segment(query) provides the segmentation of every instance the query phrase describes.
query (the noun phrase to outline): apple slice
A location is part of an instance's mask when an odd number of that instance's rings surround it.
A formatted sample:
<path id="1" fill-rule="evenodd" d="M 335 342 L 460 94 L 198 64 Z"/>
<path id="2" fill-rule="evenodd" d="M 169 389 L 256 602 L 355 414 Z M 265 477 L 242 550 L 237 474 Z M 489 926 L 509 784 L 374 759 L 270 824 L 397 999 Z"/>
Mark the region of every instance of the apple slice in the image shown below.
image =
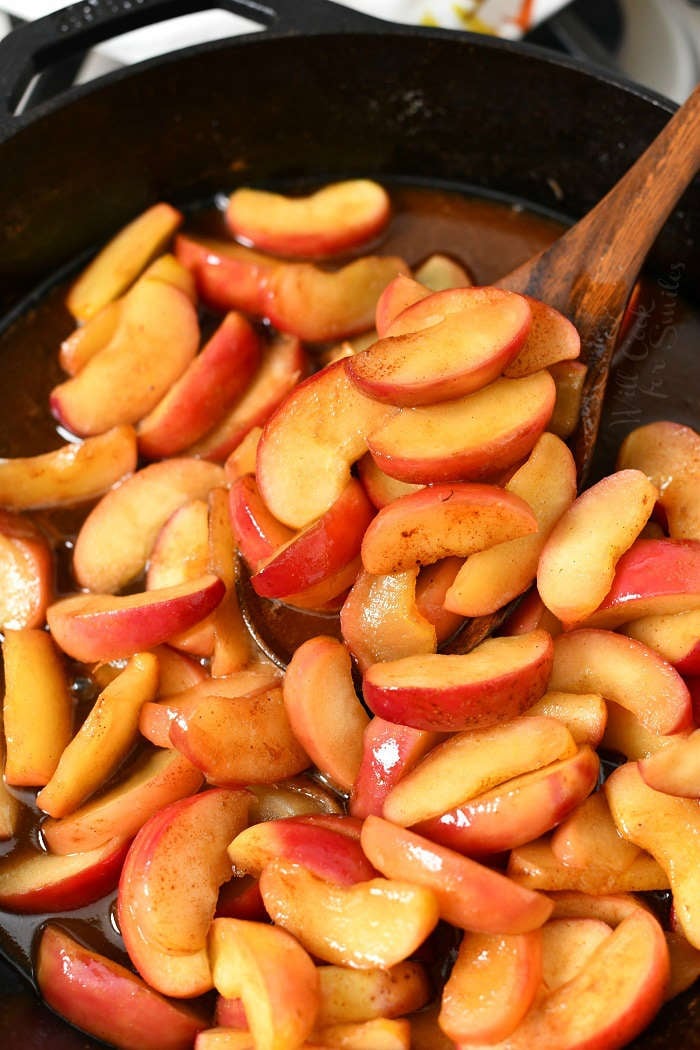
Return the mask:
<path id="1" fill-rule="evenodd" d="M 251 823 L 296 816 L 315 816 L 327 827 L 350 834 L 356 818 L 349 818 L 345 813 L 343 805 L 336 792 L 324 785 L 311 774 L 306 773 L 300 776 L 288 779 L 282 784 L 260 785 L 250 784 L 248 788 L 255 798 L 251 810 Z M 356 837 L 359 837 L 359 826 L 356 826 Z"/>
<path id="2" fill-rule="evenodd" d="M 308 1047 L 342 1047 L 348 1050 L 411 1050 L 411 1032 L 409 1019 L 392 1019 L 378 1018 L 372 1020 L 351 1024 L 346 1023 L 328 1026 L 318 1027 L 312 1033 Z"/>
<path id="3" fill-rule="evenodd" d="M 207 949 L 207 936 L 215 910 L 220 885 L 230 877 L 230 866 L 226 852 L 227 843 L 247 824 L 249 796 L 246 792 L 212 789 L 173 803 L 162 809 L 141 828 L 128 852 L 119 884 L 118 901 L 119 926 L 131 961 L 144 979 L 157 991 L 179 997 L 193 997 L 211 989 L 213 984 Z"/>
<path id="4" fill-rule="evenodd" d="M 604 630 L 583 628 L 558 636 L 554 641 L 554 660 L 549 688 L 567 692 L 596 693 L 629 709 L 651 733 L 668 734 L 684 730 L 693 722 L 690 695 L 682 678 L 674 668 L 641 642 Z"/>
<path id="5" fill-rule="evenodd" d="M 370 453 L 365 453 L 359 460 L 357 465 L 358 475 L 370 499 L 376 508 L 380 509 L 397 498 L 417 490 L 420 486 L 399 481 L 385 473 L 379 468 Z"/>
<path id="6" fill-rule="evenodd" d="M 445 595 L 445 605 L 451 611 L 470 617 L 488 615 L 500 609 L 526 590 L 536 577 L 539 559 L 547 539 L 556 523 L 576 497 L 576 469 L 573 457 L 566 445 L 554 435 L 545 433 L 541 436 L 527 460 L 504 486 L 506 490 L 524 499 L 532 509 L 538 523 L 538 532 L 475 553 L 468 558 Z"/>
<path id="7" fill-rule="evenodd" d="M 59 363 L 65 372 L 72 376 L 77 374 L 91 358 L 109 343 L 116 331 L 120 318 L 122 303 L 121 299 L 114 299 L 107 303 L 62 341 L 59 350 Z"/>
<path id="8" fill-rule="evenodd" d="M 260 878 L 260 886 L 265 906 L 273 921 L 288 931 L 315 957 L 331 963 L 357 969 L 389 968 L 408 958 L 428 936 L 437 923 L 439 914 L 437 901 L 432 891 L 404 880 L 399 881 L 377 878 L 345 887 L 318 878 L 301 865 L 275 859 L 264 868 Z"/>
<path id="9" fill-rule="evenodd" d="M 385 799 L 392 787 L 405 773 L 409 772 L 432 747 L 442 739 L 441 734 L 418 730 L 404 725 L 392 723 L 375 716 L 369 722 L 363 734 L 363 746 L 361 762 L 352 789 L 349 804 L 349 811 L 352 816 L 363 818 L 371 814 L 381 815 Z"/>
<path id="10" fill-rule="evenodd" d="M 390 280 L 400 273 L 408 273 L 408 268 L 403 259 L 395 256 L 378 256 L 366 255 L 349 263 L 340 270 L 327 272 L 310 263 L 285 263 L 270 273 L 267 285 L 264 311 L 273 325 L 281 331 L 291 333 L 308 342 L 327 342 L 348 337 L 371 328 L 379 295 Z"/>
<path id="11" fill-rule="evenodd" d="M 37 795 L 37 806 L 52 817 L 62 817 L 73 812 L 109 778 L 131 749 L 137 738 L 139 714 L 142 704 L 154 698 L 157 692 L 158 678 L 158 660 L 152 653 L 142 652 L 133 656 L 124 669 L 100 694 L 74 737 L 64 749 L 52 777 Z"/>
<path id="12" fill-rule="evenodd" d="M 214 639 L 210 668 L 214 677 L 225 676 L 243 669 L 252 657 L 254 647 L 240 605 L 237 588 L 238 572 L 233 534 L 230 520 L 227 488 L 221 486 L 210 491 L 208 501 L 208 569 L 224 582 L 226 589 L 225 596 L 212 615 Z"/>
<path id="13" fill-rule="evenodd" d="M 321 998 L 317 1020 L 318 1027 L 341 1024 L 360 1023 L 378 1018 L 396 1018 L 423 1007 L 430 997 L 429 981 L 425 970 L 419 962 L 405 961 L 386 969 L 352 969 L 344 966 L 324 965 L 318 967 Z"/>
<path id="14" fill-rule="evenodd" d="M 384 804 L 383 817 L 397 824 L 408 827 L 422 820 L 437 816 L 514 777 L 575 754 L 577 748 L 568 730 L 557 720 L 534 716 L 517 718 L 493 727 L 457 733 L 432 749 L 413 770 L 405 774 L 389 793 Z"/>
<path id="15" fill-rule="evenodd" d="M 666 990 L 665 998 L 666 1002 L 691 987 L 700 976 L 700 950 L 691 945 L 683 935 L 674 931 L 665 931 L 665 936 L 669 952 L 671 972 L 669 984 Z"/>
<path id="16" fill-rule="evenodd" d="M 312 960 L 298 942 L 284 930 L 260 923 L 228 918 L 218 918 L 213 921 L 209 938 L 209 948 L 214 986 L 229 999 L 240 995 L 255 1046 L 261 1050 L 296 1050 L 313 1029 L 318 1011 L 320 996 L 318 974 Z"/>
<path id="17" fill-rule="evenodd" d="M 640 471 L 628 470 L 610 475 L 588 489 L 566 510 L 552 530 L 541 554 L 537 576 L 538 590 L 547 607 L 567 626 L 584 620 L 598 607 L 608 592 L 613 582 L 617 562 L 632 545 L 651 515 L 658 493 L 656 489 Z"/>
<path id="18" fill-rule="evenodd" d="M 378 299 L 375 312 L 375 322 L 377 337 L 383 338 L 397 317 L 406 309 L 414 304 L 428 297 L 431 293 L 430 287 L 418 278 L 414 278 L 402 273 L 396 276 L 386 285 Z"/>
<path id="19" fill-rule="evenodd" d="M 312 817 L 300 816 L 262 822 L 252 825 L 240 832 L 227 849 L 235 872 L 259 876 L 266 864 L 277 858 L 299 863 L 319 877 L 341 885 L 348 885 L 373 878 L 377 873 L 364 855 L 359 841 L 342 832 L 339 826 L 326 826 Z"/>
<path id="20" fill-rule="evenodd" d="M 322 258 L 341 253 L 372 239 L 386 226 L 390 216 L 390 202 L 387 192 L 377 183 L 368 179 L 357 179 L 328 184 L 307 196 L 295 197 L 244 187 L 235 190 L 230 197 L 226 209 L 226 222 L 233 235 L 252 246 L 277 254 L 294 257 Z"/>
<path id="21" fill-rule="evenodd" d="M 0 510 L 0 631 L 38 628 L 44 624 L 46 611 L 54 589 L 54 562 L 52 552 L 46 537 L 33 522 L 16 514 Z"/>
<path id="22" fill-rule="evenodd" d="M 401 406 L 429 405 L 467 395 L 494 381 L 522 347 L 530 327 L 531 313 L 527 300 L 523 296 L 493 288 L 468 288 L 435 293 L 402 313 L 383 337 L 366 350 L 349 358 L 345 364 L 349 375 L 364 393 L 378 400 Z"/>
<path id="23" fill-rule="evenodd" d="M 73 701 L 64 664 L 49 634 L 42 630 L 41 629 L 5 630 L 3 649 L 4 677 L 3 721 L 7 750 L 4 769 L 4 779 L 9 785 L 38 787 L 46 784 L 54 773 L 62 753 L 71 739 L 73 718 Z"/>
<path id="24" fill-rule="evenodd" d="M 690 427 L 673 422 L 657 421 L 635 429 L 624 440 L 618 454 L 618 469 L 635 468 L 644 472 L 660 491 L 659 499 L 666 515 L 670 536 L 676 539 L 700 539 L 700 435 Z"/>
<path id="25" fill-rule="evenodd" d="M 528 593 L 521 597 L 511 613 L 507 616 L 499 632 L 507 637 L 529 632 L 536 629 L 546 629 L 554 638 L 563 631 L 560 621 L 545 606 L 536 589 L 532 588 Z"/>
<path id="26" fill-rule="evenodd" d="M 368 433 L 367 444 L 376 462 L 384 472 L 402 481 L 414 483 L 433 483 L 491 478 L 522 460 L 531 450 L 545 428 L 553 409 L 555 392 L 554 383 L 549 373 L 545 369 L 519 380 L 500 378 L 471 394 L 436 405 L 403 408 L 385 422 L 379 424 Z"/>
<path id="27" fill-rule="evenodd" d="M 651 615 L 670 615 L 697 608 L 700 604 L 700 540 L 637 539 L 618 562 L 609 589 L 596 609 L 585 621 L 588 626 L 615 628 L 621 624 Z"/>
<path id="28" fill-rule="evenodd" d="M 140 452 L 149 459 L 165 458 L 181 452 L 198 440 L 220 422 L 237 397 L 245 391 L 259 365 L 261 352 L 259 338 L 249 322 L 238 312 L 229 312 L 210 339 L 152 411 L 140 420 L 138 427 L 138 440 Z"/>
<path id="29" fill-rule="evenodd" d="M 653 910 L 643 899 L 630 893 L 610 894 L 591 894 L 578 891 L 559 891 L 549 894 L 554 903 L 552 918 L 594 918 L 614 928 L 630 915 L 640 908 L 653 915 Z"/>
<path id="30" fill-rule="evenodd" d="M 209 574 L 178 586 L 122 596 L 80 594 L 60 600 L 47 609 L 47 620 L 55 640 L 67 655 L 83 662 L 116 659 L 167 642 L 174 636 L 198 623 L 217 607 L 225 592 L 225 586 L 218 577 Z"/>
<path id="31" fill-rule="evenodd" d="M 40 914 L 79 909 L 95 902 L 116 887 L 127 850 L 128 843 L 121 837 L 109 841 L 98 849 L 61 856 L 56 856 L 28 848 L 20 848 L 4 859 L 0 874 L 0 908 L 20 914 Z"/>
<path id="32" fill-rule="evenodd" d="M 251 428 L 245 436 L 232 450 L 228 455 L 224 463 L 224 469 L 227 481 L 232 484 L 247 474 L 254 474 L 257 456 L 257 449 L 262 432 L 262 427 L 257 425 Z"/>
<path id="33" fill-rule="evenodd" d="M 700 868 L 698 857 L 700 845 L 700 808 L 696 799 L 677 797 L 658 791 L 646 784 L 637 764 L 628 762 L 614 771 L 605 783 L 605 791 L 612 815 L 621 834 L 637 846 L 651 854 L 667 874 L 672 891 L 675 915 L 680 928 L 691 944 L 700 949 L 700 893 L 698 887 Z"/>
<path id="34" fill-rule="evenodd" d="M 136 469 L 137 459 L 136 435 L 132 426 L 124 424 L 83 441 L 66 444 L 53 451 L 35 456 L 0 460 L 0 505 L 14 510 L 34 510 L 42 508 L 74 504 L 96 498 Z"/>
<path id="35" fill-rule="evenodd" d="M 671 747 L 690 734 L 691 729 L 665 734 L 661 734 L 647 728 L 632 711 L 610 700 L 606 703 L 608 714 L 605 730 L 600 744 L 604 750 L 621 755 L 633 761 L 652 755 L 666 748 Z"/>
<path id="36" fill-rule="evenodd" d="M 507 1037 L 521 1021 L 533 1002 L 542 978 L 542 935 L 539 929 L 525 933 L 502 935 L 466 932 L 462 941 L 448 980 L 442 993 L 439 1023 L 444 1032 L 457 1043 L 489 1042 L 494 1043 Z"/>
<path id="37" fill-rule="evenodd" d="M 549 370 L 555 383 L 556 393 L 555 405 L 547 429 L 564 440 L 572 436 L 580 419 L 583 387 L 588 367 L 579 361 L 566 360 L 550 365 Z"/>
<path id="38" fill-rule="evenodd" d="M 42 998 L 53 1010 L 72 1024 L 91 1035 L 127 1050 L 189 1050 L 198 1032 L 206 1026 L 204 1015 L 187 1006 L 168 1001 L 125 967 L 81 944 L 58 926 L 48 925 L 42 931 L 36 958 L 36 980 Z"/>
<path id="39" fill-rule="evenodd" d="M 374 508 L 368 499 L 360 482 L 352 478 L 328 510 L 273 553 L 258 569 L 251 579 L 252 586 L 258 595 L 270 598 L 284 598 L 326 581 L 359 556 L 363 535 L 374 514 Z"/>
<path id="40" fill-rule="evenodd" d="M 415 279 L 433 292 L 442 291 L 455 288 L 464 288 L 472 286 L 474 282 L 464 266 L 451 256 L 437 252 L 430 255 L 415 271 Z"/>
<path id="41" fill-rule="evenodd" d="M 267 559 L 279 548 L 291 540 L 295 533 L 276 519 L 269 511 L 260 493 L 254 474 L 250 472 L 234 480 L 229 489 L 229 510 L 232 528 L 237 547 L 251 572 L 256 572 Z"/>
<path id="42" fill-rule="evenodd" d="M 402 497 L 380 510 L 366 530 L 362 545 L 362 560 L 366 571 L 375 575 L 414 570 L 419 566 L 433 563 L 445 557 L 455 555 L 463 557 L 496 544 L 537 531 L 536 519 L 523 499 L 495 486 L 466 482 L 451 484 L 433 485 Z"/>
<path id="43" fill-rule="evenodd" d="M 342 643 L 330 637 L 318 636 L 310 639 L 297 648 L 288 666 L 283 685 L 284 705 L 294 734 L 313 762 L 340 790 L 350 792 L 359 770 L 363 751 L 362 735 L 369 719 L 355 692 L 349 653 Z M 322 706 L 318 702 L 318 696 L 325 698 Z"/>
<path id="44" fill-rule="evenodd" d="M 542 976 L 543 990 L 546 994 L 550 994 L 578 976 L 595 951 L 612 933 L 612 927 L 599 918 L 587 917 L 566 918 L 561 917 L 547 921 L 541 930 L 543 971 Z"/>
<path id="45" fill-rule="evenodd" d="M 163 249 L 183 221 L 183 215 L 168 204 L 163 202 L 153 205 L 123 228 L 96 256 L 72 285 L 66 299 L 66 305 L 73 316 L 82 321 L 88 320 L 105 305 L 122 294 L 139 275 L 155 255 Z"/>
<path id="46" fill-rule="evenodd" d="M 48 818 L 41 823 L 42 835 L 50 851 L 56 854 L 66 854 L 99 848 L 111 838 L 122 836 L 131 838 L 151 816 L 170 803 L 193 794 L 202 786 L 203 775 L 175 750 L 143 753 L 129 770 L 127 776 L 98 797 L 59 819 Z"/>
<path id="47" fill-rule="evenodd" d="M 82 524 L 75 543 L 73 562 L 75 576 L 81 586 L 100 593 L 116 592 L 136 578 L 144 569 L 160 529 L 176 509 L 192 499 L 205 499 L 211 489 L 224 483 L 222 467 L 189 457 L 181 457 L 150 465 L 140 470 L 102 497 Z"/>
<path id="48" fill-rule="evenodd" d="M 644 643 L 656 651 L 661 657 L 669 662 L 683 675 L 700 675 L 700 606 L 689 611 L 670 614 L 647 615 L 626 624 L 622 629 L 622 633 Z"/>
<path id="49" fill-rule="evenodd" d="M 294 734 L 287 715 L 280 688 L 271 688 L 255 694 L 233 698 L 213 695 L 200 701 L 191 712 L 178 714 L 170 728 L 170 741 L 198 768 L 204 772 L 209 782 L 224 785 L 238 785 L 275 782 L 302 772 L 311 762 Z"/>
<path id="50" fill-rule="evenodd" d="M 579 335 L 575 327 L 563 314 L 540 300 L 527 296 L 526 298 L 531 310 L 531 325 L 524 344 L 515 358 L 504 368 L 504 375 L 511 378 L 519 378 L 560 362 L 577 358 L 580 354 L 581 344 Z"/>
<path id="51" fill-rule="evenodd" d="M 612 873 L 626 870 L 638 859 L 642 852 L 639 848 L 621 836 L 612 818 L 604 792 L 596 791 L 585 799 L 557 828 L 551 836 L 550 844 L 553 854 L 562 864 L 575 868 L 598 867 L 608 868 Z"/>
<path id="52" fill-rule="evenodd" d="M 599 745 L 605 732 L 608 714 L 607 705 L 601 696 L 595 693 L 585 694 L 562 692 L 551 690 L 546 693 L 527 710 L 530 715 L 541 715 L 557 718 L 566 725 L 577 744 L 587 744 L 596 749 Z"/>
<path id="53" fill-rule="evenodd" d="M 576 867 L 564 864 L 553 854 L 549 840 L 545 837 L 524 844 L 512 850 L 509 857 L 507 870 L 510 877 L 521 886 L 537 891 L 553 892 L 572 890 L 596 896 L 668 890 L 669 880 L 660 864 L 648 853 L 642 852 L 625 870 L 616 870 L 602 864 L 592 864 L 586 867 Z"/>
<path id="54" fill-rule="evenodd" d="M 9 788 L 7 779 L 4 775 L 6 754 L 4 739 L 0 736 L 0 842 L 14 838 L 16 834 L 23 808 L 20 801 Z"/>
<path id="55" fill-rule="evenodd" d="M 267 284 L 273 272 L 283 264 L 280 260 L 229 241 L 206 238 L 196 239 L 180 234 L 175 239 L 175 255 L 178 261 L 194 274 L 198 294 L 206 305 L 216 311 L 240 310 L 259 315 L 264 312 Z"/>
<path id="56" fill-rule="evenodd" d="M 451 809 L 439 816 L 414 824 L 414 830 L 437 843 L 470 856 L 485 856 L 513 849 L 545 834 L 571 813 L 596 787 L 600 765 L 597 755 L 589 746 L 583 746 L 573 755 L 518 776 Z"/>
<path id="57" fill-rule="evenodd" d="M 437 900 L 441 918 L 459 928 L 498 934 L 522 933 L 539 928 L 549 916 L 553 906 L 545 896 L 529 891 L 525 892 L 502 874 L 379 817 L 369 815 L 364 822 L 361 837 L 362 848 L 373 865 L 389 879 L 402 878 L 432 891 Z"/>
<path id="58" fill-rule="evenodd" d="M 295 529 L 303 528 L 327 511 L 348 485 L 351 465 L 367 450 L 366 434 L 396 410 L 383 405 L 363 395 L 350 380 L 341 360 L 317 372 L 292 390 L 265 426 L 258 448 L 257 461 L 257 481 L 264 500 L 272 514 L 283 523 Z"/>
<path id="59" fill-rule="evenodd" d="M 194 358 L 199 345 L 199 327 L 195 308 L 187 296 L 173 285 L 158 280 L 144 279 L 136 284 L 123 303 L 117 328 L 110 342 L 84 365 L 79 373 L 53 388 L 50 397 L 51 411 L 60 423 L 76 434 L 83 436 L 100 434 L 119 424 L 135 423 L 153 409 Z"/>
<path id="60" fill-rule="evenodd" d="M 529 634 L 508 638 L 489 638 L 465 655 L 424 654 L 371 665 L 363 674 L 363 694 L 370 709 L 382 718 L 428 731 L 449 732 L 486 727 L 507 721 L 520 715 L 545 692 L 553 661 L 553 641 L 546 631 L 536 631 Z"/>
<path id="61" fill-rule="evenodd" d="M 432 565 L 421 568 L 416 585 L 416 604 L 419 612 L 434 626 L 439 646 L 448 640 L 463 623 L 463 617 L 445 607 L 445 598 L 463 563 L 462 559 L 455 556 L 441 559 Z"/>
<path id="62" fill-rule="evenodd" d="M 193 304 L 197 306 L 197 296 L 194 276 L 172 253 L 166 252 L 155 259 L 143 273 L 143 278 L 158 280 L 171 284 L 186 294 Z"/>
<path id="63" fill-rule="evenodd" d="M 639 761 L 639 770 L 647 785 L 655 790 L 668 794 L 691 798 L 700 798 L 700 729 L 697 729 L 686 738 L 653 755 Z"/>

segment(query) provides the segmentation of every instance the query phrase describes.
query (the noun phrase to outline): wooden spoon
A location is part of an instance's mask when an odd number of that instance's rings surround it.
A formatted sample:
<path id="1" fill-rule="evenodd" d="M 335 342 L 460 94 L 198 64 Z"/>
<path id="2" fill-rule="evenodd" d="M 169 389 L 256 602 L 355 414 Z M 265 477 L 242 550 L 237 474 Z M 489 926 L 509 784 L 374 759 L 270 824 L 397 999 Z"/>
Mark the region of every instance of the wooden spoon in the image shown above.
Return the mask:
<path id="1" fill-rule="evenodd" d="M 585 217 L 573 226 L 552 245 L 495 283 L 499 287 L 536 297 L 563 312 L 576 326 L 582 339 L 582 361 L 588 366 L 579 424 L 573 442 L 580 488 L 586 483 L 598 433 L 606 385 L 618 331 L 629 296 L 646 257 L 667 218 L 700 167 L 700 84 L 628 172 Z M 324 633 L 339 633 L 336 619 L 325 617 L 319 628 L 311 615 L 286 608 L 282 613 L 256 595 L 243 569 L 241 599 L 249 629 L 267 655 L 284 668 L 297 642 L 319 629 Z M 501 625 L 512 606 L 493 614 L 467 621 L 444 651 L 466 653 Z"/>

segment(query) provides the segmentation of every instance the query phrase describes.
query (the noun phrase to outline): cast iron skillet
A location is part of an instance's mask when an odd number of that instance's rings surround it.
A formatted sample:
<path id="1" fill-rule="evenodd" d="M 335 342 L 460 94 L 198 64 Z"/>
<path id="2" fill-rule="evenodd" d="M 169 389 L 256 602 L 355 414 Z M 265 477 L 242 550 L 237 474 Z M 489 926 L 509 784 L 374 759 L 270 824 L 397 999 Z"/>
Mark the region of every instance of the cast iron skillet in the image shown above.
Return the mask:
<path id="1" fill-rule="evenodd" d="M 87 0 L 22 28 L 0 44 L 0 332 L 53 281 L 144 207 L 161 198 L 186 207 L 242 182 L 270 183 L 364 175 L 446 185 L 511 198 L 576 219 L 597 202 L 658 132 L 674 108 L 668 101 L 610 75 L 530 47 L 441 30 L 391 25 L 323 0 Z M 214 6 L 244 15 L 265 31 L 192 48 L 116 72 L 14 116 L 16 105 L 31 77 L 105 39 L 149 23 Z M 41 1005 L 25 997 L 12 970 L 0 967 L 0 1037 L 8 1048 L 77 1050 L 98 1045 L 57 1022 Z M 666 225 L 648 261 L 660 280 L 672 272 L 676 289 L 697 302 L 700 277 L 700 181 L 695 181 Z M 664 339 L 664 398 L 642 396 L 643 382 L 638 383 L 627 426 L 666 416 L 697 426 L 700 361 L 674 357 L 674 339 Z M 650 1030 L 634 1043 L 635 1050 L 700 1049 L 700 997 L 691 991 L 664 1009 Z M 597 472 L 611 469 L 611 449 L 625 436 L 625 427 L 606 428 L 605 415 Z M 641 372 L 650 362 L 627 360 L 624 369 Z"/>

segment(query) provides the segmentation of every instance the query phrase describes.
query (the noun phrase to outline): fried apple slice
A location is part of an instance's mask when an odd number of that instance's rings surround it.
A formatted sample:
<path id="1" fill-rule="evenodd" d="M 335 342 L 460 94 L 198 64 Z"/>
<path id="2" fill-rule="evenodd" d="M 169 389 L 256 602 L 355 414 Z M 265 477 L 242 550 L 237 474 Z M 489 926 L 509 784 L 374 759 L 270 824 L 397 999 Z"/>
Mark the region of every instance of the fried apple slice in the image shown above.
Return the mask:
<path id="1" fill-rule="evenodd" d="M 54 586 L 54 562 L 52 552 L 46 537 L 32 521 L 17 514 L 0 510 L 0 631 L 37 628 L 44 624 L 47 607 L 52 597 Z"/>

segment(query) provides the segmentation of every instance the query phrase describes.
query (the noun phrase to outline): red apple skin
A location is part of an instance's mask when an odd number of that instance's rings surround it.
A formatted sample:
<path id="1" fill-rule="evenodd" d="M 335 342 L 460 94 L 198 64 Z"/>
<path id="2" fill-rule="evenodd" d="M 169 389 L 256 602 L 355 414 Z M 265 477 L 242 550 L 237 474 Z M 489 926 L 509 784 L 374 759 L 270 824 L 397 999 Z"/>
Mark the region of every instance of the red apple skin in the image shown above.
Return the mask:
<path id="1" fill-rule="evenodd" d="M 700 605 L 700 540 L 638 539 L 618 561 L 610 590 L 597 609 L 586 621 L 587 626 L 614 628 L 621 624 L 646 615 L 680 612 Z"/>
<path id="2" fill-rule="evenodd" d="M 233 402 L 246 388 L 260 362 L 261 351 L 259 338 L 249 322 L 238 312 L 229 312 L 210 339 L 157 406 L 141 420 L 137 429 L 140 453 L 150 459 L 164 458 L 181 452 L 201 438 L 219 422 Z"/>
<path id="3" fill-rule="evenodd" d="M 566 361 L 577 358 L 580 353 L 581 342 L 577 329 L 563 314 L 543 302 L 527 296 L 532 315 L 532 323 L 525 343 L 515 358 L 504 368 L 504 376 L 518 378 L 561 361 Z"/>
<path id="4" fill-rule="evenodd" d="M 36 914 L 73 910 L 87 906 L 113 890 L 117 885 L 129 843 L 122 839 L 112 839 L 102 847 L 85 853 L 56 856 L 34 852 L 15 854 L 4 862 L 0 878 L 0 907 L 21 914 Z M 76 858 L 83 858 L 82 862 L 76 862 Z"/>
<path id="5" fill-rule="evenodd" d="M 585 745 L 575 755 L 509 781 L 439 816 L 416 824 L 413 830 L 444 846 L 470 856 L 490 855 L 514 848 L 539 837 L 561 822 L 596 786 L 600 765 L 597 753 Z"/>
<path id="6" fill-rule="evenodd" d="M 553 641 L 546 631 L 538 631 L 512 639 L 490 638 L 464 656 L 429 654 L 370 666 L 363 676 L 363 691 L 366 703 L 375 714 L 390 721 L 406 724 L 417 729 L 440 732 L 454 732 L 477 727 L 481 728 L 507 721 L 522 714 L 545 692 L 553 661 Z M 517 651 L 514 663 L 501 672 L 498 665 L 502 658 L 507 658 L 513 650 L 513 642 Z"/>
<path id="7" fill-rule="evenodd" d="M 256 314 L 262 314 L 266 295 L 266 284 L 273 272 L 281 265 L 280 261 L 232 242 L 207 239 L 197 240 L 181 234 L 175 240 L 175 257 L 194 274 L 199 295 L 208 306 L 221 311 L 240 310 Z"/>
<path id="8" fill-rule="evenodd" d="M 118 1046 L 124 1050 L 190 1050 L 197 1033 L 209 1025 L 208 1018 L 192 1009 L 166 999 L 129 970 L 106 957 L 82 945 L 58 926 L 50 925 L 43 930 L 37 954 L 36 979 L 42 997 L 51 1008 L 72 1024 L 97 1038 Z"/>
<path id="9" fill-rule="evenodd" d="M 415 729 L 405 725 L 393 723 L 376 716 L 370 720 L 363 735 L 363 749 L 360 767 L 350 796 L 349 811 L 353 817 L 364 818 L 371 814 L 380 816 L 386 796 L 397 781 L 418 763 L 434 744 L 442 740 L 442 734 Z"/>
<path id="10" fill-rule="evenodd" d="M 247 474 L 234 481 L 229 490 L 229 512 L 233 533 L 239 551 L 251 571 L 256 573 L 262 563 L 271 557 L 277 549 L 292 539 L 296 533 L 276 519 L 268 509 L 260 494 L 254 474 Z"/>
<path id="11" fill-rule="evenodd" d="M 404 274 L 399 274 L 390 281 L 382 292 L 377 302 L 375 313 L 375 325 L 379 338 L 385 336 L 389 328 L 396 318 L 406 309 L 415 303 L 431 295 L 431 290 L 419 281 Z"/>
<path id="12" fill-rule="evenodd" d="M 351 479 L 344 491 L 324 515 L 295 536 L 266 562 L 251 579 L 252 586 L 260 596 L 272 598 L 284 598 L 320 583 L 339 571 L 359 555 L 364 532 L 376 512 L 361 484 L 355 479 Z"/>
<path id="13" fill-rule="evenodd" d="M 345 886 L 376 877 L 377 873 L 363 853 L 359 840 L 328 827 L 310 821 L 303 817 L 291 817 L 255 824 L 242 831 L 229 846 L 228 853 L 235 870 L 258 876 L 266 863 L 278 857 L 299 863 L 319 877 Z"/>

